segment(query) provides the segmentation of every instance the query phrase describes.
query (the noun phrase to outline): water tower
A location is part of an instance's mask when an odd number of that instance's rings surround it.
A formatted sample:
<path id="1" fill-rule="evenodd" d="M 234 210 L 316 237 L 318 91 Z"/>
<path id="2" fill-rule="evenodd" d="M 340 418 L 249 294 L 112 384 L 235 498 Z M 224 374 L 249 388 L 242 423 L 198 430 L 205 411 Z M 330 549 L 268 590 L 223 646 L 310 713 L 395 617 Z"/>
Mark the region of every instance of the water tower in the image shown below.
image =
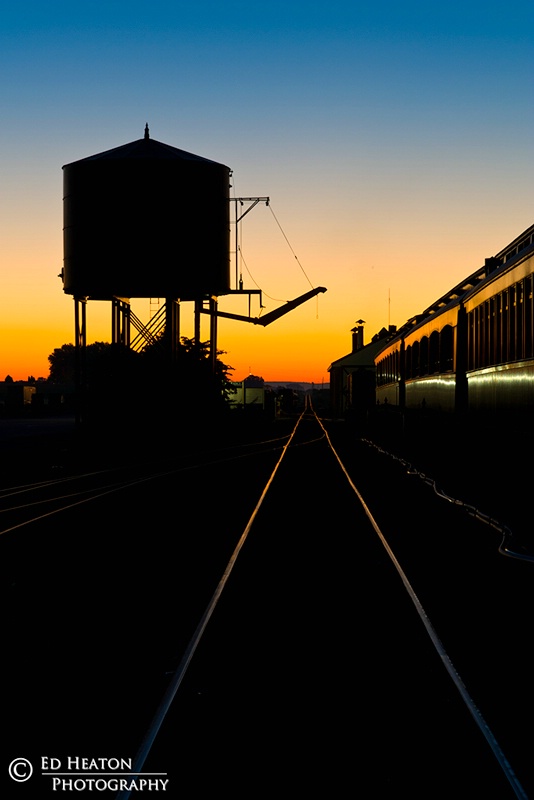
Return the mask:
<path id="1" fill-rule="evenodd" d="M 266 325 L 325 288 L 319 288 L 258 319 L 223 313 L 218 310 L 218 297 L 230 294 L 261 294 L 260 290 L 245 290 L 237 279 L 235 289 L 230 286 L 230 169 L 224 165 L 151 139 L 146 125 L 143 139 L 64 165 L 64 266 L 61 274 L 64 292 L 73 296 L 75 303 L 75 351 L 83 354 L 86 344 L 86 308 L 88 300 L 104 300 L 112 303 L 112 340 L 114 344 L 132 347 L 131 327 L 133 318 L 136 330 L 135 343 L 151 341 L 164 329 L 172 358 L 176 358 L 180 336 L 179 310 L 181 301 L 195 302 L 195 341 L 200 339 L 200 314 L 210 314 L 210 355 L 215 362 L 217 349 L 216 326 L 217 316 L 223 316 Z M 145 326 L 133 316 L 130 307 L 131 298 L 164 298 L 163 314 Z M 236 243 L 238 222 L 260 199 L 268 202 L 269 198 L 232 198 L 235 202 Z M 238 217 L 238 202 L 242 207 L 245 200 L 248 208 Z"/>

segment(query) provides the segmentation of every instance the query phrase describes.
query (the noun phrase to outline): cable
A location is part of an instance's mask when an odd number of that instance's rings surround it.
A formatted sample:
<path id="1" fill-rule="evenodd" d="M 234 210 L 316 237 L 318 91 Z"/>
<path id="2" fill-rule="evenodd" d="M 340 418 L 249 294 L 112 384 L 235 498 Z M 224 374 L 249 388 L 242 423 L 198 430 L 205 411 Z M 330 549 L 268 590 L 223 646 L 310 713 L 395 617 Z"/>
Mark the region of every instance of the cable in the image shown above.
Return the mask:
<path id="1" fill-rule="evenodd" d="M 258 289 L 262 289 L 261 288 L 253 276 L 247 264 L 243 255 L 241 245 L 239 248 L 239 252 L 242 263 L 245 265 L 245 268 L 250 278 L 254 284 Z M 261 290 L 264 297 L 267 297 L 271 300 L 275 302 L 285 302 L 281 299 L 275 298 L 266 293 L 264 290 Z"/>
<path id="2" fill-rule="evenodd" d="M 311 282 L 304 269 L 296 254 L 291 245 L 287 236 L 284 231 L 273 210 L 271 204 L 269 204 L 269 208 L 274 218 L 284 237 L 300 268 L 309 284 L 311 288 L 315 288 Z"/>

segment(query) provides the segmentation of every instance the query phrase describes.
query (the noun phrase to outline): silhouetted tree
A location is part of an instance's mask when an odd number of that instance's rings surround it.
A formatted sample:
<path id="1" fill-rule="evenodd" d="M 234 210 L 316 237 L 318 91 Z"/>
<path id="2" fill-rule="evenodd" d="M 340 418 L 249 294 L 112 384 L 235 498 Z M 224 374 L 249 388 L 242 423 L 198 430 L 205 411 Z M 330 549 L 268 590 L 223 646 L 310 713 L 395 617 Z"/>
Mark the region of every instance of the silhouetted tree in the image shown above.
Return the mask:
<path id="1" fill-rule="evenodd" d="M 141 411 L 152 414 L 165 407 L 169 410 L 208 413 L 225 408 L 230 395 L 235 391 L 229 376 L 233 368 L 225 364 L 217 357 L 214 370 L 211 363 L 209 342 L 196 343 L 194 339 L 182 337 L 175 362 L 171 363 L 164 333 L 138 353 L 125 347 L 102 342 L 96 342 L 86 347 L 85 355 L 84 384 L 91 397 L 98 394 L 98 402 L 110 405 L 113 394 L 117 403 L 123 407 L 127 396 L 136 395 Z M 74 384 L 76 379 L 76 352 L 74 344 L 64 344 L 48 356 L 50 370 L 48 380 L 53 383 Z M 219 356 L 225 351 L 218 351 Z"/>
<path id="2" fill-rule="evenodd" d="M 98 384 L 126 377 L 124 368 L 126 364 L 130 365 L 139 355 L 128 349 L 104 342 L 95 342 L 86 346 L 85 353 L 85 372 L 84 379 L 88 385 Z M 50 367 L 48 380 L 53 383 L 73 384 L 76 379 L 76 352 L 74 344 L 65 344 L 56 349 L 48 357 Z"/>
<path id="3" fill-rule="evenodd" d="M 49 368 L 49 375 L 48 380 L 53 383 L 74 383 L 75 377 L 75 348 L 73 344 L 65 344 L 58 348 L 54 349 L 53 353 L 48 356 Z"/>
<path id="4" fill-rule="evenodd" d="M 211 362 L 209 341 L 197 343 L 194 338 L 182 337 L 179 346 L 175 362 L 171 367 L 169 363 L 169 353 L 164 333 L 158 339 L 147 345 L 140 354 L 144 365 L 153 379 L 166 380 L 174 396 L 174 403 L 190 410 L 207 411 L 225 407 L 230 395 L 235 392 L 230 376 L 233 369 L 218 358 L 226 351 L 217 350 L 217 356 L 213 370 Z"/>

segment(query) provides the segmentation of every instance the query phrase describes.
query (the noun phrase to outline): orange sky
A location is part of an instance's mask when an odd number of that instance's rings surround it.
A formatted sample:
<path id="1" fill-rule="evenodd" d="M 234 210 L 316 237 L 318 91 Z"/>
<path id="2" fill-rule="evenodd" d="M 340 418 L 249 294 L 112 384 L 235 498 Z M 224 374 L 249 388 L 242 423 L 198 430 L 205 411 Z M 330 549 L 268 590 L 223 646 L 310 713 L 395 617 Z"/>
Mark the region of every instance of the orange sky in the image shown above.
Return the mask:
<path id="1" fill-rule="evenodd" d="M 411 226 L 391 225 L 373 231 L 365 219 L 333 225 L 317 216 L 294 227 L 294 235 L 289 239 L 290 224 L 284 230 L 290 242 L 290 247 L 269 215 L 256 208 L 244 222 L 243 253 L 246 265 L 242 265 L 245 289 L 263 288 L 264 314 L 310 290 L 310 280 L 314 286 L 324 285 L 327 290 L 266 327 L 225 319 L 219 321 L 218 347 L 226 352 L 222 360 L 234 367 L 233 378 L 240 381 L 251 372 L 272 381 L 328 382 L 328 364 L 351 351 L 351 329 L 359 318 L 365 319 L 366 342 L 382 327 L 402 324 L 483 263 L 484 258 L 499 250 L 531 223 L 526 213 L 521 221 L 512 211 L 490 217 L 471 229 L 433 218 L 423 201 Z M 0 321 L 0 380 L 9 374 L 16 380 L 48 375 L 48 356 L 54 348 L 74 340 L 74 304 L 71 296 L 64 294 L 58 274 L 62 263 L 61 200 L 55 197 L 50 209 L 44 210 L 33 231 L 34 242 L 20 235 L 20 246 L 1 258 L 10 266 L 2 278 L 2 317 Z M 88 342 L 111 339 L 111 303 L 91 300 L 87 308 Z M 220 310 L 247 315 L 247 300 L 226 296 L 219 299 Z M 193 336 L 193 304 L 182 303 L 182 335 Z M 149 298 L 132 301 L 133 310 L 144 323 L 150 319 L 151 304 Z M 251 314 L 258 317 L 260 311 L 257 299 L 253 297 Z M 207 318 L 203 316 L 202 339 L 209 338 Z M 290 223 L 289 208 L 284 209 Z"/>
<path id="2" fill-rule="evenodd" d="M 49 353 L 75 338 L 73 300 L 62 292 L 62 165 L 141 138 L 148 120 L 151 138 L 229 166 L 235 197 L 270 196 L 271 209 L 259 204 L 243 221 L 241 239 L 245 288 L 262 288 L 266 312 L 320 284 L 329 290 L 266 328 L 221 320 L 218 344 L 239 381 L 251 372 L 269 380 L 327 382 L 329 363 L 351 351 L 351 327 L 364 318 L 366 342 L 383 326 L 404 324 L 532 224 L 532 136 L 534 107 L 524 99 L 532 96 L 532 6 L 483 6 L 473 0 L 443 4 L 399 3 L 271 4 L 220 4 L 130 3 L 125 15 L 120 2 L 49 3 L 30 1 L 7 8 L 0 30 L 1 105 L 4 119 L 0 128 L 0 378 L 47 377 Z M 93 302 L 88 307 L 88 342 L 111 339 L 110 304 Z M 149 300 L 134 303 L 134 311 L 145 323 L 150 315 Z M 221 298 L 221 310 L 233 310 L 234 300 Z"/>

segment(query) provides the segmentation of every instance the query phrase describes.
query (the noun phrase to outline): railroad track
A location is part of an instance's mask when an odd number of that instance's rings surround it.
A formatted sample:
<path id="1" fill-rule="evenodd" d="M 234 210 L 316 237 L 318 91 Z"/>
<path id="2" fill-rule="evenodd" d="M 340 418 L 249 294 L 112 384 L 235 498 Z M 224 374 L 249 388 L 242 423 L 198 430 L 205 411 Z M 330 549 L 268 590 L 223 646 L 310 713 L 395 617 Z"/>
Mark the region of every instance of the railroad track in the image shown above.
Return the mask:
<path id="1" fill-rule="evenodd" d="M 398 499 L 412 500 L 376 450 L 317 418 L 310 407 L 299 419 L 274 426 L 275 433 L 222 447 L 82 474 L 7 489 L 1 496 L 2 586 L 7 597 L 3 622 L 12 658 L 5 671 L 22 699 L 8 717 L 13 728 L 13 756 L 27 751 L 35 761 L 48 753 L 64 761 L 68 755 L 121 757 L 130 766 L 123 776 L 114 771 L 108 791 L 123 800 L 139 791 L 133 780 L 165 780 L 168 797 L 198 797 L 229 780 L 233 797 L 260 797 L 278 791 L 305 797 L 313 788 L 324 797 L 364 796 L 371 774 L 374 796 L 442 797 L 456 791 L 483 797 L 525 797 L 530 780 L 523 751 L 517 755 L 522 771 L 514 772 L 518 735 L 501 736 L 503 718 L 487 685 L 479 692 L 479 674 L 470 659 L 468 632 L 450 634 L 463 614 L 470 620 L 469 593 L 457 597 L 450 622 L 451 603 L 443 602 L 433 571 L 446 583 L 459 580 L 453 556 L 440 565 L 439 541 L 421 550 L 422 530 Z M 33 796 L 44 797 L 55 776 L 44 770 L 32 778 Z M 416 501 L 422 516 L 438 513 L 426 506 L 418 492 Z M 49 727 L 52 714 L 60 726 L 54 734 Z M 491 544 L 481 564 L 492 563 Z M 92 780 L 83 774 L 69 780 Z"/>

